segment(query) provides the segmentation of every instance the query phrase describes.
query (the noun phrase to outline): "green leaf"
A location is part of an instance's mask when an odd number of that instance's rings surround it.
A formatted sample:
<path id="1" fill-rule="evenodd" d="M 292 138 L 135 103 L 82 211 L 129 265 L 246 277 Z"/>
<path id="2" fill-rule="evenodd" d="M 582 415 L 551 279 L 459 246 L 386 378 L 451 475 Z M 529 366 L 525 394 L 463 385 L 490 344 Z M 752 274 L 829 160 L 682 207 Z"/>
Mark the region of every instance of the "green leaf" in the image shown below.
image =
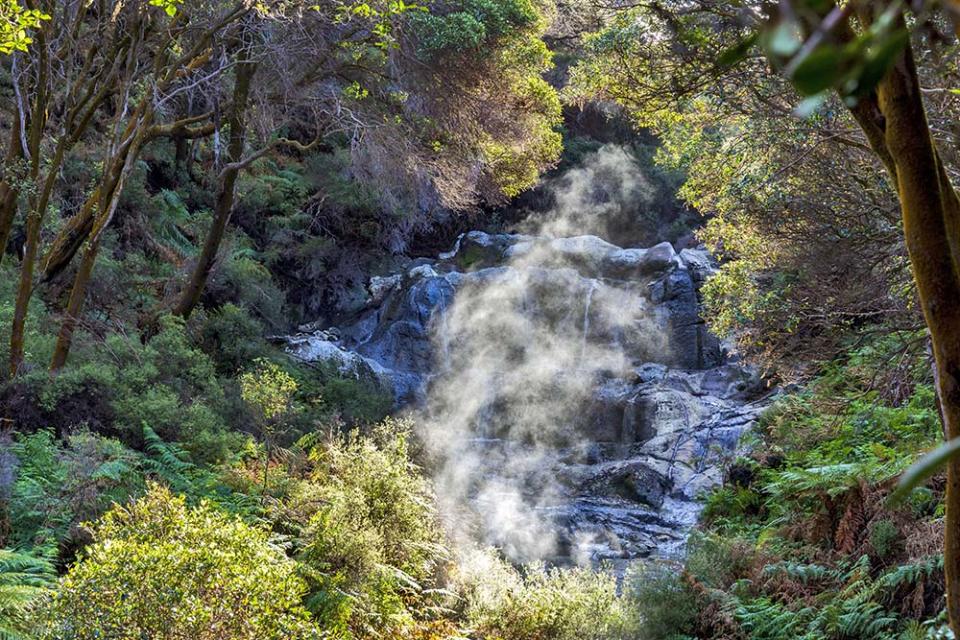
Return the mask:
<path id="1" fill-rule="evenodd" d="M 730 68 L 743 61 L 747 56 L 749 52 L 759 40 L 759 33 L 752 33 L 735 45 L 723 51 L 720 55 L 717 61 L 718 68 Z"/>
<path id="2" fill-rule="evenodd" d="M 855 95 L 862 96 L 867 94 L 875 88 L 892 64 L 895 58 L 902 52 L 908 41 L 908 34 L 906 30 L 899 30 L 884 38 L 878 45 L 870 50 L 863 68 L 859 75 Z"/>
<path id="3" fill-rule="evenodd" d="M 895 490 L 888 499 L 891 504 L 897 504 L 909 495 L 912 491 L 945 466 L 947 462 L 960 455 L 960 438 L 956 438 L 937 447 L 911 466 L 901 477 Z"/>
<path id="4" fill-rule="evenodd" d="M 832 87 L 842 77 L 844 57 L 838 48 L 832 45 L 824 45 L 805 55 L 793 69 L 790 78 L 799 92 L 806 96 L 813 96 Z"/>
<path id="5" fill-rule="evenodd" d="M 777 56 L 788 58 L 796 54 L 802 45 L 802 38 L 798 25 L 792 21 L 783 20 L 769 33 L 767 46 L 770 52 Z"/>

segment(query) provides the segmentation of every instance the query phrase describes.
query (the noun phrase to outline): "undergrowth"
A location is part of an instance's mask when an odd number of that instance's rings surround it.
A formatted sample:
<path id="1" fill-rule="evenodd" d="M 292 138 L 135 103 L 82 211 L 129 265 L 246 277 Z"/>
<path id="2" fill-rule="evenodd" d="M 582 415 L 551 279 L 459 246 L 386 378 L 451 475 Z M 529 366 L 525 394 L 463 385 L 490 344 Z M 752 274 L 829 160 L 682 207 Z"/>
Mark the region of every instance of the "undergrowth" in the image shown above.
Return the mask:
<path id="1" fill-rule="evenodd" d="M 890 337 L 856 349 L 845 360 L 831 363 L 805 389 L 782 395 L 764 417 L 753 437 L 750 454 L 731 465 L 725 485 L 706 496 L 702 527 L 691 539 L 684 570 L 640 586 L 638 602 L 651 638 L 737 638 L 761 640 L 884 640 L 944 637 L 943 561 L 941 551 L 943 478 L 936 477 L 916 491 L 902 505 L 892 506 L 886 500 L 899 475 L 923 452 L 940 441 L 939 424 L 932 387 L 923 358 L 914 354 L 892 379 L 878 380 L 878 373 L 890 374 L 888 363 L 897 355 L 904 363 L 899 337 Z"/>

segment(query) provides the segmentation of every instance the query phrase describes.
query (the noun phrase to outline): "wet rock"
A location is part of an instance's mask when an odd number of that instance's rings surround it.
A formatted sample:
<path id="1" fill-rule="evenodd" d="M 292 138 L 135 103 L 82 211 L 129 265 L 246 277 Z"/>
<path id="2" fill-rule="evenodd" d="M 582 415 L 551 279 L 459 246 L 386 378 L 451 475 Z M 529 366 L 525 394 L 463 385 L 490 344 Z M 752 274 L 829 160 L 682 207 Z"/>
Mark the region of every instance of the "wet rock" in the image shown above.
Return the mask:
<path id="1" fill-rule="evenodd" d="M 287 344 L 287 352 L 303 362 L 325 364 L 333 368 L 342 376 L 361 380 L 381 382 L 389 382 L 389 373 L 378 363 L 352 351 L 345 350 L 330 340 L 329 336 L 321 331 L 314 334 L 294 336 L 289 338 Z"/>
<path id="2" fill-rule="evenodd" d="M 723 465 L 737 453 L 741 434 L 755 422 L 764 403 L 749 404 L 764 391 L 755 372 L 729 359 L 700 317 L 699 289 L 716 265 L 703 249 L 685 249 L 678 254 L 666 243 L 647 249 L 617 247 L 595 236 L 548 238 L 472 232 L 462 235 L 449 253 L 405 263 L 396 273 L 371 279 L 368 288 L 369 306 L 336 334 L 318 331 L 322 326 L 310 326 L 311 334 L 286 338 L 288 351 L 300 359 L 326 363 L 346 376 L 370 378 L 392 386 L 398 406 L 422 403 L 432 383 L 451 367 L 471 367 L 470 359 L 457 356 L 456 335 L 447 335 L 447 313 L 460 291 L 488 287 L 518 295 L 493 299 L 518 322 L 504 325 L 504 336 L 491 336 L 502 349 L 504 385 L 523 386 L 524 380 L 511 378 L 511 362 L 523 358 L 529 344 L 543 338 L 534 327 L 544 327 L 566 341 L 555 346 L 565 365 L 543 389 L 547 403 L 562 407 L 543 430 L 543 412 L 533 412 L 531 424 L 519 429 L 511 422 L 522 413 L 523 389 L 506 389 L 517 397 L 484 397 L 463 454 L 480 463 L 480 473 L 508 480 L 532 499 L 538 516 L 552 521 L 560 558 L 622 561 L 654 554 L 666 556 L 679 552 L 701 508 L 696 498 L 723 481 Z M 622 355 L 609 361 L 593 361 L 590 349 L 594 344 Z M 476 318 L 502 309 L 478 308 Z M 464 389 L 465 398 L 479 390 Z"/>
<path id="3" fill-rule="evenodd" d="M 607 253 L 604 259 L 603 269 L 605 276 L 617 278 L 636 278 L 666 271 L 674 267 L 678 262 L 676 253 L 670 243 L 665 242 L 648 249 L 620 249 Z"/>
<path id="4" fill-rule="evenodd" d="M 529 240 L 526 236 L 507 234 L 490 234 L 480 231 L 471 231 L 461 236 L 452 251 L 438 256 L 441 260 L 451 262 L 459 269 L 463 271 L 472 271 L 502 264 L 507 258 L 509 249 L 517 244 Z"/>
<path id="5" fill-rule="evenodd" d="M 635 460 L 622 463 L 612 463 L 601 466 L 599 470 L 585 481 L 580 489 L 583 494 L 611 497 L 618 497 L 659 509 L 668 493 L 672 484 L 670 480 L 643 460 Z"/>
<path id="6" fill-rule="evenodd" d="M 384 300 L 388 294 L 399 286 L 403 277 L 399 274 L 382 277 L 376 276 L 372 277 L 368 285 L 368 290 L 373 303 L 378 304 Z"/>
<path id="7" fill-rule="evenodd" d="M 716 272 L 716 263 L 711 254 L 706 249 L 692 249 L 689 248 L 681 250 L 679 256 L 680 260 L 685 267 L 690 273 L 693 280 L 698 286 L 702 285 L 709 276 Z"/>
<path id="8" fill-rule="evenodd" d="M 651 363 L 645 363 L 636 368 L 635 372 L 640 383 L 654 383 L 662 381 L 667 373 L 668 367 L 662 364 L 649 362 Z"/>

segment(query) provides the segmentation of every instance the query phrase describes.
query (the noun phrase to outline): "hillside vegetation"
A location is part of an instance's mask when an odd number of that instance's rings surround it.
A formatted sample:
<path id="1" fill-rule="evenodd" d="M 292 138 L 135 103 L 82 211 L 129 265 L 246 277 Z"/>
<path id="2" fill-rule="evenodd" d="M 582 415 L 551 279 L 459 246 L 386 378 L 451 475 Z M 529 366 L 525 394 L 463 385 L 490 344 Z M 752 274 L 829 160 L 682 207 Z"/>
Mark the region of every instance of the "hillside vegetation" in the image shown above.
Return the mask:
<path id="1" fill-rule="evenodd" d="M 0 0 L 0 639 L 687 640 L 915 640 L 960 634 L 960 201 L 953 185 L 960 168 L 956 5 L 948 1 L 615 2 L 568 0 L 321 0 Z M 719 265 L 702 286 L 702 318 L 733 355 L 757 367 L 774 399 L 725 470 L 722 486 L 701 496 L 704 509 L 681 558 L 634 562 L 631 567 L 520 565 L 449 526 L 415 420 L 398 409 L 393 388 L 330 363 L 305 363 L 284 352 L 281 336 L 354 322 L 375 296 L 370 278 L 404 272 L 472 228 L 521 230 L 592 206 L 605 215 L 570 234 L 598 234 L 626 246 L 670 241 L 679 249 L 704 243 Z"/>

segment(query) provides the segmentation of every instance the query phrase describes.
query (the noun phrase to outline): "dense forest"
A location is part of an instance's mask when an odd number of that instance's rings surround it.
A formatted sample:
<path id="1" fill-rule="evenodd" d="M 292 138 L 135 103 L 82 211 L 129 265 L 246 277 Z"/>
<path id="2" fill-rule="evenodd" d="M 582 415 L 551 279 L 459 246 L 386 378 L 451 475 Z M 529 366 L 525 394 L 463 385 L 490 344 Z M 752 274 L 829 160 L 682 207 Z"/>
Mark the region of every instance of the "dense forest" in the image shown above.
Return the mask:
<path id="1" fill-rule="evenodd" d="M 629 640 L 920 640 L 960 635 L 960 194 L 960 4 L 947 0 L 0 0 L 0 639 Z"/>

